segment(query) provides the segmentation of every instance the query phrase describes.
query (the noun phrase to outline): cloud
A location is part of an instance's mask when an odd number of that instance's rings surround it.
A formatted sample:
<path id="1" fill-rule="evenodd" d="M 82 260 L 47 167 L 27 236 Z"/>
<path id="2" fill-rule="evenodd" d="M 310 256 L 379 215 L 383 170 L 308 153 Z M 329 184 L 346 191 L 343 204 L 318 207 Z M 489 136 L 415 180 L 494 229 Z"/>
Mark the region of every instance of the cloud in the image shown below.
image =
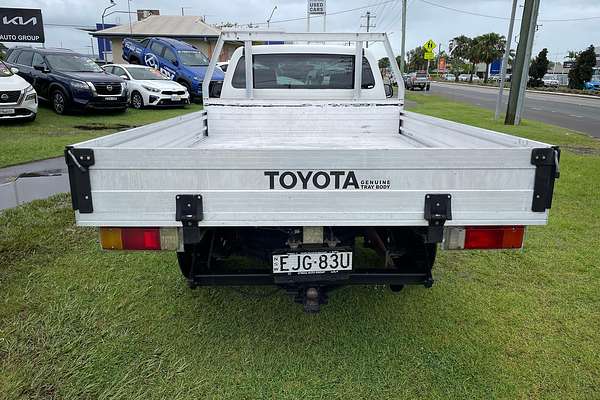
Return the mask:
<path id="1" fill-rule="evenodd" d="M 509 17 L 512 0 L 412 0 L 408 0 L 407 25 L 407 49 L 414 48 L 431 38 L 445 48 L 451 38 L 461 34 L 472 36 L 494 31 L 506 36 L 508 28 L 508 20 L 469 15 L 428 4 L 432 3 L 469 12 L 504 17 Z M 305 17 L 307 5 L 306 0 L 229 0 L 225 2 L 199 2 L 195 0 L 182 0 L 175 3 L 171 0 L 132 0 L 130 9 L 159 9 L 162 14 L 179 15 L 183 5 L 185 14 L 205 15 L 209 24 L 227 21 L 242 23 L 265 23 L 274 5 L 278 7 L 272 19 L 271 28 L 289 31 L 305 31 L 307 21 L 276 22 L 282 20 Z M 575 22 L 547 22 L 543 20 L 578 18 L 589 16 L 600 16 L 600 2 L 585 0 L 543 0 L 540 10 L 540 25 L 534 43 L 534 53 L 545 47 L 549 49 L 551 60 L 561 59 L 568 50 L 585 48 L 600 38 L 600 19 Z M 327 0 L 327 11 L 331 13 L 372 5 L 368 8 L 327 16 L 327 31 L 361 31 L 361 16 L 368 10 L 372 13 L 375 27 L 371 30 L 393 32 L 390 37 L 395 50 L 400 51 L 400 29 L 401 5 L 399 0 L 388 2 L 384 0 L 353 0 L 339 1 Z M 42 8 L 45 22 L 91 26 L 100 21 L 102 10 L 109 4 L 108 0 L 3 0 L 3 7 Z M 89 35 L 73 28 L 65 28 L 46 26 L 47 46 L 64 46 L 80 51 L 89 50 L 90 42 Z M 127 14 L 113 14 L 107 18 L 107 22 L 127 23 Z M 312 30 L 319 31 L 322 27 L 322 20 L 316 17 L 312 22 Z M 113 10 L 127 10 L 127 0 L 117 0 L 118 5 Z M 373 46 L 378 55 L 383 55 L 382 48 Z M 515 35 L 519 34 L 519 22 L 515 27 Z M 519 7 L 517 14 L 523 12 Z"/>

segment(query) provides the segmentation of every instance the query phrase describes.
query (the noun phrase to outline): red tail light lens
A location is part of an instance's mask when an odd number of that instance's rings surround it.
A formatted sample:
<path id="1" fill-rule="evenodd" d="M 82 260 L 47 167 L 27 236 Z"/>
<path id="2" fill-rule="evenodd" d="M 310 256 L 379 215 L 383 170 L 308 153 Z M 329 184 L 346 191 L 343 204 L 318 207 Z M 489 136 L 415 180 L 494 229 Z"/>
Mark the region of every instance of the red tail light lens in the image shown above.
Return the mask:
<path id="1" fill-rule="evenodd" d="M 517 249 L 522 247 L 525 229 L 523 226 L 494 226 L 490 227 L 466 227 L 465 232 L 464 249 Z"/>
<path id="2" fill-rule="evenodd" d="M 121 236 L 124 250 L 161 250 L 160 232 L 160 228 L 126 228 L 121 230 Z"/>

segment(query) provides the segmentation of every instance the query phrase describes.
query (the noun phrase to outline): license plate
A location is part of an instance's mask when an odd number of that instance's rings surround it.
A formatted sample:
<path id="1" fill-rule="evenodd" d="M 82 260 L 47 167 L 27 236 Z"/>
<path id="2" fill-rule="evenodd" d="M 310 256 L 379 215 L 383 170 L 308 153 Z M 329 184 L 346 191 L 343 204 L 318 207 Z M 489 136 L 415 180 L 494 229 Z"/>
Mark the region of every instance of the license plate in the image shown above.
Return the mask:
<path id="1" fill-rule="evenodd" d="M 281 254 L 273 255 L 273 273 L 292 273 L 309 274 L 352 270 L 352 251 L 326 251 L 324 252 L 306 252 Z"/>
<path id="2" fill-rule="evenodd" d="M 110 101 L 115 101 L 119 99 L 116 97 L 105 97 L 105 100 Z"/>
<path id="3" fill-rule="evenodd" d="M 179 95 L 172 95 L 171 98 L 172 101 L 179 101 L 181 100 L 181 96 Z"/>
<path id="4" fill-rule="evenodd" d="M 11 115 L 15 113 L 15 109 L 4 108 L 0 108 L 0 115 Z"/>

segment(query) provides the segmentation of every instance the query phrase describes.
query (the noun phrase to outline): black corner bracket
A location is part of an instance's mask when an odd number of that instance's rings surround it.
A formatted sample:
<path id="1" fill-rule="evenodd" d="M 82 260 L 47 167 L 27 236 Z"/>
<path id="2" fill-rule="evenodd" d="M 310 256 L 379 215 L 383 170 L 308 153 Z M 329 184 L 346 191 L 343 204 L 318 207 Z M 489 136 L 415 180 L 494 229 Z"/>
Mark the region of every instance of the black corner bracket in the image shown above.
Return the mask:
<path id="1" fill-rule="evenodd" d="M 449 194 L 426 194 L 425 196 L 424 217 L 429 223 L 426 240 L 427 243 L 437 243 L 442 242 L 444 225 L 447 220 L 452 220 L 451 201 L 452 196 Z"/>
<path id="2" fill-rule="evenodd" d="M 544 148 L 533 148 L 531 155 L 531 164 L 536 166 L 532 204 L 532 211 L 537 212 L 543 212 L 551 208 L 552 202 L 555 179 L 558 179 L 560 175 L 559 165 L 560 157 L 560 148 L 556 146 Z"/>
<path id="3" fill-rule="evenodd" d="M 176 196 L 176 220 L 182 222 L 183 228 L 183 240 L 184 244 L 192 244 L 200 242 L 201 236 L 198 222 L 203 220 L 203 205 L 202 196 L 198 194 L 180 194 Z"/>
<path id="4" fill-rule="evenodd" d="M 68 168 L 71 197 L 73 210 L 77 210 L 81 213 L 93 213 L 93 207 L 89 171 L 89 167 L 95 164 L 94 154 L 92 149 L 76 148 L 69 146 L 64 150 L 65 161 Z"/>

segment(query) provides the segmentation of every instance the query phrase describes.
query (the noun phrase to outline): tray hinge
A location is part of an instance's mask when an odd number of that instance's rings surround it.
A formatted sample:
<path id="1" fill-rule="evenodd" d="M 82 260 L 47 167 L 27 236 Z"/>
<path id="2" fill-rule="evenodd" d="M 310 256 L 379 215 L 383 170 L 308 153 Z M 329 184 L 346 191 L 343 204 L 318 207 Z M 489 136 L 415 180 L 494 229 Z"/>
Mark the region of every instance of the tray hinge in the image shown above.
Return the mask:
<path id="1" fill-rule="evenodd" d="M 183 240 L 184 244 L 190 244 L 199 243 L 201 239 L 200 229 L 198 225 L 198 222 L 203 220 L 203 207 L 202 196 L 198 194 L 180 194 L 176 196 L 176 220 L 182 222 L 183 230 Z"/>
<path id="2" fill-rule="evenodd" d="M 426 243 L 437 243 L 442 242 L 443 238 L 444 225 L 447 220 L 452 220 L 451 205 L 451 194 L 425 194 L 424 218 L 429 222 L 429 227 L 427 231 Z"/>
<path id="3" fill-rule="evenodd" d="M 543 212 L 551 208 L 552 202 L 555 179 L 558 179 L 560 175 L 559 165 L 560 157 L 560 148 L 556 146 L 545 148 L 536 148 L 532 150 L 531 157 L 531 164 L 536 166 L 532 204 L 532 211 L 537 212 Z"/>
<path id="4" fill-rule="evenodd" d="M 77 210 L 81 213 L 93 213 L 93 208 L 89 170 L 89 167 L 95 164 L 94 153 L 92 149 L 76 148 L 69 146 L 64 150 L 65 160 L 68 168 L 71 197 L 73 210 Z"/>

